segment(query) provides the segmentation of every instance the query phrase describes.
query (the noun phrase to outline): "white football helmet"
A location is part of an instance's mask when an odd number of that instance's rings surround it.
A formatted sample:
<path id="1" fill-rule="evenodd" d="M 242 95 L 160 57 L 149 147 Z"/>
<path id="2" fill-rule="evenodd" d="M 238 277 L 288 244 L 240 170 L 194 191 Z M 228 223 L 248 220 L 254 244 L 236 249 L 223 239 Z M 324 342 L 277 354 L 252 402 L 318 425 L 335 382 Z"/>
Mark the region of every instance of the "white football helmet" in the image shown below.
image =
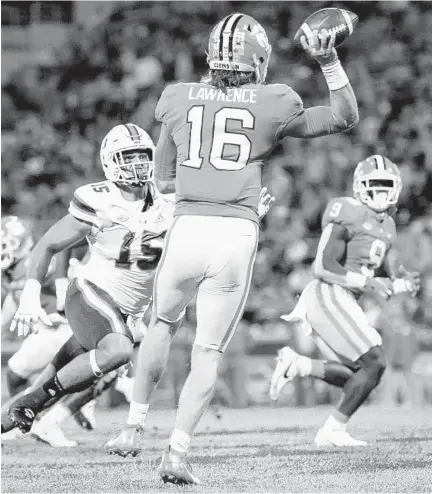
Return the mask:
<path id="1" fill-rule="evenodd" d="M 353 191 L 356 198 L 363 203 L 375 211 L 380 212 L 386 211 L 389 207 L 397 203 L 402 187 L 401 175 L 399 169 L 392 161 L 385 157 L 380 155 L 373 155 L 358 163 L 354 173 Z"/>
<path id="2" fill-rule="evenodd" d="M 105 137 L 102 142 L 100 156 L 104 172 L 107 179 L 116 182 L 131 185 L 139 185 L 152 180 L 154 173 L 154 161 L 155 147 L 151 138 L 146 132 L 135 124 L 129 123 L 115 126 Z"/>
<path id="3" fill-rule="evenodd" d="M 29 255 L 34 244 L 31 231 L 31 226 L 29 221 L 21 219 L 16 216 L 6 216 L 1 218 L 1 270 L 6 270 L 16 262 L 28 256 Z"/>

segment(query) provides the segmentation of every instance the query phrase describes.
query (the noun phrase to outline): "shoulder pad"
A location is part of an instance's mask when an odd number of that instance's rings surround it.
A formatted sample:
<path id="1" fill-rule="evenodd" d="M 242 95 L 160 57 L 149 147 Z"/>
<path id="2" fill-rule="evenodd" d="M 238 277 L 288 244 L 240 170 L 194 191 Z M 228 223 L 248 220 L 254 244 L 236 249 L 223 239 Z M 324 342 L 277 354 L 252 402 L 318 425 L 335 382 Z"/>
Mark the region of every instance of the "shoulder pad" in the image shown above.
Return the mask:
<path id="1" fill-rule="evenodd" d="M 322 220 L 322 226 L 323 230 L 329 223 L 334 223 L 339 224 L 350 230 L 359 219 L 363 217 L 364 213 L 364 205 L 355 199 L 350 197 L 340 197 L 334 199 L 329 202 L 324 212 Z"/>
<path id="2" fill-rule="evenodd" d="M 69 206 L 69 213 L 76 218 L 87 223 L 100 227 L 103 223 L 103 219 L 99 218 L 97 212 L 101 210 L 104 202 L 103 200 L 107 193 L 111 192 L 112 183 L 108 181 L 101 182 L 90 184 L 80 187 L 75 192 Z"/>
<path id="3" fill-rule="evenodd" d="M 165 88 L 160 97 L 155 110 L 155 119 L 165 124 L 169 113 L 169 111 L 173 106 L 175 101 L 178 97 L 178 93 L 181 87 L 186 85 L 183 83 L 169 85 Z"/>

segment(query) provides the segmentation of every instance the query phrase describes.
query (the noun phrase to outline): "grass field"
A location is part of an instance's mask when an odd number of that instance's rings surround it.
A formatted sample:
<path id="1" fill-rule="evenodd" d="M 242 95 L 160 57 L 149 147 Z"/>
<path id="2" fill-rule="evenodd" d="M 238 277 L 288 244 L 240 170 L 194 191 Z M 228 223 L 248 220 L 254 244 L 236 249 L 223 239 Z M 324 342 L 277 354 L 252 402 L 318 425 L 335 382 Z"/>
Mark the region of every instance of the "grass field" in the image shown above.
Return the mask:
<path id="1" fill-rule="evenodd" d="M 220 419 L 209 411 L 200 425 L 191 450 L 190 459 L 203 485 L 183 488 L 160 482 L 156 471 L 161 452 L 165 445 L 173 423 L 174 411 L 154 410 L 149 414 L 148 433 L 145 449 L 138 459 L 126 459 L 105 455 L 102 446 L 112 430 L 117 428 L 127 414 L 125 410 L 98 410 L 99 428 L 92 433 L 84 432 L 72 423 L 67 425 L 65 432 L 81 441 L 77 449 L 54 449 L 30 438 L 12 443 L 6 443 L 2 452 L 2 492 L 62 493 L 131 492 L 201 492 L 205 493 L 244 492 L 432 492 L 432 407 L 410 410 L 370 407 L 360 410 L 351 427 L 352 434 L 369 441 L 369 447 L 358 449 L 318 449 L 312 443 L 315 431 L 328 414 L 328 408 L 301 409 L 281 408 L 256 408 L 244 410 L 222 410 Z"/>

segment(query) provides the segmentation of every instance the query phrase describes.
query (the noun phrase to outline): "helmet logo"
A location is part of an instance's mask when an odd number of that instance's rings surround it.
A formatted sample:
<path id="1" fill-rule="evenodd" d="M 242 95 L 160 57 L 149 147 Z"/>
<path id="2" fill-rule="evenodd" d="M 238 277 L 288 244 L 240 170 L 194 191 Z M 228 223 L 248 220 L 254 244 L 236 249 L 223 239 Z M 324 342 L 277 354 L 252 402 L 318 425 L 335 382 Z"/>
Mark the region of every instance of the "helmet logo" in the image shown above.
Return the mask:
<path id="1" fill-rule="evenodd" d="M 261 25 L 257 23 L 257 24 L 253 25 L 252 30 L 252 34 L 256 36 L 257 41 L 265 50 L 267 54 L 270 54 L 271 50 L 271 46 L 268 40 L 266 33 Z"/>

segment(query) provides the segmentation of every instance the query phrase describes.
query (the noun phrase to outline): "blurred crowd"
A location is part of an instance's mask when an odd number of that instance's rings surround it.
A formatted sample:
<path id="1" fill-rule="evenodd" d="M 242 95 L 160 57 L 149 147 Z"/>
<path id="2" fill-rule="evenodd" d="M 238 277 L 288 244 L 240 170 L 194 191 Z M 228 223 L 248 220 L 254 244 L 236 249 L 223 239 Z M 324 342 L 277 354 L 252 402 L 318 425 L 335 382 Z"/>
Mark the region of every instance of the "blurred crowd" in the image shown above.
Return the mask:
<path id="1" fill-rule="evenodd" d="M 302 96 L 305 106 L 328 103 L 328 90 L 317 64 L 292 43 L 293 36 L 307 14 L 331 4 L 308 2 L 194 2 L 192 9 L 188 2 L 117 2 L 109 18 L 88 30 L 78 25 L 72 26 L 67 43 L 49 50 L 33 64 L 19 69 L 2 86 L 2 213 L 12 213 L 34 219 L 37 237 L 66 212 L 73 190 L 81 184 L 102 179 L 98 153 L 102 137 L 114 124 L 131 121 L 144 128 L 157 140 L 160 127 L 154 118 L 154 110 L 164 85 L 177 81 L 199 81 L 206 69 L 205 52 L 209 33 L 213 24 L 232 11 L 243 11 L 257 18 L 266 29 L 273 49 L 268 76 L 268 82 L 287 83 Z M 297 296 L 311 277 L 310 267 L 315 254 L 320 231 L 320 219 L 326 202 L 334 196 L 352 194 L 352 173 L 357 162 L 370 154 L 382 153 L 398 164 L 403 176 L 403 189 L 396 218 L 400 233 L 400 249 L 407 268 L 421 270 L 425 285 L 411 313 L 416 325 L 432 328 L 432 168 L 432 35 L 432 5 L 428 2 L 340 2 L 336 4 L 358 13 L 359 21 L 355 34 L 337 50 L 359 101 L 360 123 L 348 133 L 311 140 L 286 139 L 275 151 L 264 172 L 263 182 L 277 198 L 276 204 L 263 223 L 261 242 L 245 318 L 258 332 L 283 333 L 283 326 L 269 323 L 293 308 Z"/>

